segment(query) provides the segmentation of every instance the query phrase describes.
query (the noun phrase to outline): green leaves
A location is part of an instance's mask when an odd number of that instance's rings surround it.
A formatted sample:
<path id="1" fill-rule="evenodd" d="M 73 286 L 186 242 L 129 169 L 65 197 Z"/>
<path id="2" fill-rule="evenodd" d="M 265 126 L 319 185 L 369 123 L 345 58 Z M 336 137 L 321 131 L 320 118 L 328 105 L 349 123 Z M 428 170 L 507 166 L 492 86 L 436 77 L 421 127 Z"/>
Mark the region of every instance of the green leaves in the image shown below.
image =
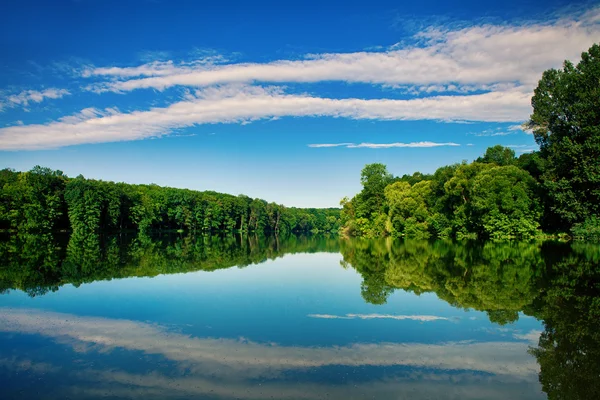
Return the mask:
<path id="1" fill-rule="evenodd" d="M 515 164 L 516 160 L 514 150 L 500 145 L 496 145 L 488 148 L 484 156 L 477 159 L 477 162 L 486 163 L 492 163 L 501 166 L 506 166 Z"/>
<path id="2" fill-rule="evenodd" d="M 387 235 L 416 238 L 449 237 L 467 238 L 471 237 L 498 238 L 532 237 L 538 235 L 542 210 L 537 181 L 527 172 L 513 164 L 500 166 L 495 162 L 480 162 L 440 168 L 433 176 L 420 175 L 423 179 L 414 181 L 413 177 L 408 176 L 386 186 L 383 190 L 384 203 L 381 208 L 388 212 L 378 212 L 370 208 L 370 213 L 365 213 L 365 189 L 352 200 L 344 199 L 342 212 L 347 234 L 356 236 L 375 237 Z M 517 163 L 513 152 L 497 145 L 486 152 L 486 157 L 496 159 L 498 154 L 502 155 L 500 162 L 506 164 Z M 379 165 L 374 169 L 368 166 L 370 170 L 384 171 Z"/>
<path id="3" fill-rule="evenodd" d="M 322 232 L 337 232 L 340 226 L 340 210 L 335 208 L 327 209 L 311 209 L 287 208 L 281 205 L 243 196 L 235 196 L 213 192 L 203 192 L 150 185 L 132 185 L 87 179 L 81 176 L 70 180 L 59 171 L 52 171 L 46 168 L 37 167 L 30 172 L 20 173 L 9 170 L 0 170 L 0 182 L 2 189 L 0 196 L 0 229 L 16 229 L 20 231 L 48 231 L 71 228 L 77 234 L 86 235 L 103 231 L 112 231 L 124 229 L 137 229 L 144 232 L 152 230 L 178 230 L 207 233 L 242 231 L 259 233 Z"/>
<path id="4" fill-rule="evenodd" d="M 471 208 L 472 212 L 471 219 L 479 234 L 495 238 L 531 237 L 536 235 L 539 225 L 539 220 L 541 216 L 541 208 L 539 199 L 536 195 L 536 183 L 529 173 L 514 166 L 504 166 L 482 171 L 473 179 Z"/>
<path id="5" fill-rule="evenodd" d="M 582 53 L 582 60 L 575 66 L 566 60 L 563 70 L 550 69 L 544 73 L 535 90 L 532 100 L 533 112 L 528 123 L 529 127 L 533 129 L 534 136 L 541 149 L 541 154 L 546 160 L 546 168 L 541 177 L 544 188 L 548 193 L 549 211 L 553 214 L 556 228 L 566 230 L 574 223 L 582 222 L 591 215 L 598 215 L 600 211 L 600 107 L 600 46 L 596 43 L 586 52 Z"/>

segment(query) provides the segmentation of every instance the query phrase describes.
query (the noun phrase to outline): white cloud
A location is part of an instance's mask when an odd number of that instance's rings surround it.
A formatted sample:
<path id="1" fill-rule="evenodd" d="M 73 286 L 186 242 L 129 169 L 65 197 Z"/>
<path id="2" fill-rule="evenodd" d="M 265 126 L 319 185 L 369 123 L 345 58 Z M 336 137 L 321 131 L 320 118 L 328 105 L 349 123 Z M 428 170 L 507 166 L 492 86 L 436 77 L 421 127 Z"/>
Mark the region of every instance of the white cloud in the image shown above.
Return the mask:
<path id="1" fill-rule="evenodd" d="M 509 132 L 510 131 L 520 131 L 528 134 L 532 134 L 533 132 L 532 130 L 527 128 L 524 124 L 521 124 L 517 125 L 512 125 L 507 128 Z"/>
<path id="2" fill-rule="evenodd" d="M 181 74 L 191 73 L 199 69 L 205 69 L 228 61 L 225 57 L 216 54 L 202 57 L 190 62 L 181 62 L 177 64 L 171 60 L 164 61 L 158 60 L 154 60 L 148 63 L 135 67 L 119 68 L 121 67 L 106 67 L 102 68 L 90 67 L 85 68 L 81 74 L 84 77 L 101 76 L 110 76 L 122 78 L 127 78 L 144 76 L 147 77 L 167 76 L 171 75 L 176 71 Z"/>
<path id="3" fill-rule="evenodd" d="M 342 147 L 347 147 L 355 144 L 353 143 L 334 143 L 330 144 L 325 143 L 321 144 L 309 144 L 308 147 L 315 148 L 323 148 Z"/>
<path id="4" fill-rule="evenodd" d="M 405 143 L 398 142 L 394 143 L 361 143 L 357 144 L 353 143 L 346 143 L 324 144 L 309 144 L 308 147 L 315 148 L 345 147 L 348 148 L 369 148 L 373 149 L 386 148 L 426 148 L 446 146 L 460 146 L 460 144 L 450 142 L 446 143 L 440 143 L 425 141 L 421 142 L 417 142 Z"/>
<path id="5" fill-rule="evenodd" d="M 93 68 L 87 71 L 86 76 L 109 76 L 125 79 L 101 84 L 101 90 L 126 91 L 144 88 L 163 89 L 174 86 L 194 86 L 199 87 L 227 83 L 270 82 L 317 82 L 330 80 L 413 87 L 418 92 L 429 93 L 447 91 L 465 92 L 475 90 L 507 90 L 510 86 L 521 85 L 531 89 L 540 78 L 543 71 L 552 67 L 560 67 L 564 59 L 575 60 L 600 37 L 600 25 L 598 21 L 598 8 L 583 15 L 566 17 L 547 23 L 512 25 L 494 25 L 488 24 L 460 29 L 434 28 L 420 33 L 414 38 L 426 43 L 423 47 L 410 45 L 379 52 L 331 53 L 311 55 L 302 60 L 282 60 L 266 63 L 241 63 L 222 65 L 202 60 L 194 64 L 183 64 L 172 62 L 156 62 L 134 67 L 113 67 Z"/>
<path id="6" fill-rule="evenodd" d="M 510 135 L 516 133 L 514 129 L 510 129 L 510 127 L 505 131 L 501 129 L 503 128 L 488 129 L 481 132 L 472 133 L 472 135 L 479 137 L 488 137 L 505 136 Z"/>
<path id="7" fill-rule="evenodd" d="M 47 99 L 58 99 L 70 94 L 70 92 L 65 89 L 50 88 L 42 91 L 32 90 L 26 90 L 17 94 L 7 95 L 3 95 L 0 99 L 0 112 L 5 108 L 9 108 L 19 106 L 27 106 L 31 103 L 39 103 Z"/>
<path id="8" fill-rule="evenodd" d="M 0 129 L 0 150 L 42 149 L 87 143 L 96 143 L 135 140 L 166 135 L 177 129 L 199 124 L 240 123 L 275 117 L 330 117 L 363 120 L 414 120 L 511 122 L 525 119 L 530 111 L 529 93 L 517 90 L 487 93 L 469 96 L 440 96 L 421 99 L 398 100 L 384 99 L 367 100 L 354 98 L 344 99 L 321 98 L 298 94 L 285 94 L 281 88 L 267 88 L 230 85 L 211 88 L 196 92 L 196 98 L 177 102 L 167 107 L 126 113 L 113 109 L 100 110 L 93 108 L 88 108 L 75 115 L 50 123 L 8 127 Z"/>
<path id="9" fill-rule="evenodd" d="M 505 147 L 511 148 L 515 150 L 518 153 L 526 153 L 535 151 L 539 150 L 539 146 L 535 145 L 506 145 Z"/>
<path id="10" fill-rule="evenodd" d="M 563 59 L 576 60 L 600 35 L 600 7 L 587 12 L 560 18 L 544 23 L 527 23 L 498 25 L 488 24 L 463 28 L 434 27 L 415 35 L 414 40 L 380 51 L 314 54 L 299 60 L 281 60 L 264 63 L 236 63 L 211 50 L 196 50 L 196 60 L 191 62 L 155 61 L 132 67 L 85 67 L 80 75 L 96 79 L 86 88 L 96 92 L 110 91 L 123 92 L 144 88 L 163 89 L 175 86 L 186 86 L 183 98 L 167 107 L 126 113 L 113 109 L 100 110 L 92 107 L 50 123 L 0 128 L 0 150 L 44 149 L 78 144 L 136 140 L 170 135 L 174 130 L 200 124 L 235 123 L 246 124 L 256 120 L 289 117 L 326 117 L 371 120 L 429 120 L 468 123 L 472 121 L 517 123 L 527 120 L 531 111 L 530 100 L 533 88 L 545 69 L 561 66 Z M 246 86 L 256 82 L 318 82 L 337 81 L 380 85 L 424 97 L 399 100 L 394 99 L 324 98 L 309 94 L 285 93 L 283 89 Z M 51 88 L 43 91 L 29 90 L 0 99 L 0 109 L 37 103 L 49 98 L 56 99 L 70 94 L 67 90 Z M 452 146 L 456 143 L 326 143 L 309 145 L 315 147 L 378 148 Z M 512 125 L 504 131 L 492 132 L 488 136 L 499 136 L 523 130 L 522 125 Z"/>
<path id="11" fill-rule="evenodd" d="M 441 320 L 450 320 L 445 317 L 434 316 L 428 315 L 401 315 L 379 314 L 346 314 L 342 316 L 327 314 L 309 314 L 308 317 L 322 319 L 361 319 L 365 320 L 374 319 L 382 319 L 405 320 L 411 320 L 425 322 L 429 322 Z"/>

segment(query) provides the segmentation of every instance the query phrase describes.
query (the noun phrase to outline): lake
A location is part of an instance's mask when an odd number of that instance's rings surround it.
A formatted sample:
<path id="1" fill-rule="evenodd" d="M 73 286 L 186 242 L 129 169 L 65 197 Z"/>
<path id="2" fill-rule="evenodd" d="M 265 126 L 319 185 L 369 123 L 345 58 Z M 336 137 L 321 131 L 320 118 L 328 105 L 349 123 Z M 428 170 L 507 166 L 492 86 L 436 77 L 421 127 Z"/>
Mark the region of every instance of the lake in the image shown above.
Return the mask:
<path id="1" fill-rule="evenodd" d="M 342 239 L 322 236 L 275 238 L 254 237 L 195 237 L 173 234 L 154 236 L 121 235 L 115 236 L 85 236 L 13 235 L 0 240 L 0 379 L 3 399 L 400 399 L 600 399 L 600 247 L 596 244 L 545 242 L 444 242 Z"/>

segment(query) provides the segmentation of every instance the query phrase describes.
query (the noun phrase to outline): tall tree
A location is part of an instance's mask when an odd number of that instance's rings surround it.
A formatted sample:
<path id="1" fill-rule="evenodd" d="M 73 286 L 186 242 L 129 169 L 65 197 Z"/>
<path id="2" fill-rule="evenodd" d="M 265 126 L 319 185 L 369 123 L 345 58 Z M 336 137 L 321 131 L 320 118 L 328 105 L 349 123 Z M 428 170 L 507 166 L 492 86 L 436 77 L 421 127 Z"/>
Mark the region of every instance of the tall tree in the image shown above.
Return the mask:
<path id="1" fill-rule="evenodd" d="M 542 177 L 543 184 L 548 193 L 551 210 L 555 216 L 555 226 L 560 228 L 584 221 L 593 214 L 600 214 L 600 46 L 596 43 L 586 52 L 582 53 L 581 60 L 576 66 L 565 60 L 563 69 L 551 69 L 544 72 L 532 99 L 533 112 L 528 123 L 541 150 L 541 154 L 546 160 L 546 169 Z"/>
<path id="2" fill-rule="evenodd" d="M 500 166 L 506 166 L 515 164 L 516 160 L 514 150 L 500 145 L 497 145 L 487 148 L 485 155 L 482 157 L 480 157 L 475 161 L 483 163 L 494 163 Z"/>
<path id="3" fill-rule="evenodd" d="M 360 181 L 363 187 L 363 188 L 360 194 L 361 212 L 362 216 L 368 218 L 373 214 L 382 212 L 385 201 L 384 188 L 393 181 L 393 175 L 387 172 L 387 168 L 384 164 L 378 163 L 374 163 L 372 164 L 368 164 L 362 169 Z"/>

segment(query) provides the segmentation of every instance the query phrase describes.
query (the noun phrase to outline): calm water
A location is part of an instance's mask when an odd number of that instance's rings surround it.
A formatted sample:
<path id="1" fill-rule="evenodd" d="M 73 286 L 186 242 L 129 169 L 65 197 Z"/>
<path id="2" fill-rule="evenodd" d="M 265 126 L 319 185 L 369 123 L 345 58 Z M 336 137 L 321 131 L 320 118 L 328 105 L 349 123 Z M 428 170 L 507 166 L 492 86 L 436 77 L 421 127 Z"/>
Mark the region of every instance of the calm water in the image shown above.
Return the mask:
<path id="1" fill-rule="evenodd" d="M 119 398 L 184 399 L 600 399 L 600 250 L 598 245 L 549 243 L 470 243 L 345 240 L 322 237 L 292 237 L 288 239 L 159 237 L 79 237 L 17 236 L 0 240 L 0 378 L 2 399 L 115 399 Z"/>

